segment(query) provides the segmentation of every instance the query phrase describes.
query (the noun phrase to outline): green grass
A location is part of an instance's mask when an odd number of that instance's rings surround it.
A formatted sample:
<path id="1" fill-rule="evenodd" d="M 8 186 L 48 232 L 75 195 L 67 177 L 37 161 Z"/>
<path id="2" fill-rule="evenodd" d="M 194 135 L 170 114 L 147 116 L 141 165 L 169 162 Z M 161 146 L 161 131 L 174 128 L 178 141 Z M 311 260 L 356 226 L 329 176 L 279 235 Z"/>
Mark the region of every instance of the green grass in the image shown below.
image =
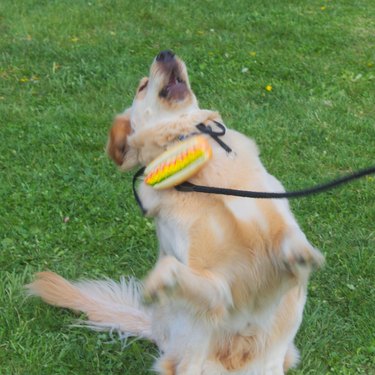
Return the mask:
<path id="1" fill-rule="evenodd" d="M 0 374 L 146 374 L 157 352 L 152 345 L 139 341 L 131 342 L 126 349 L 109 335 L 68 327 L 76 319 L 70 312 L 49 307 L 36 300 L 25 300 L 22 287 L 37 271 L 51 269 L 69 278 L 133 275 L 143 277 L 155 261 L 157 246 L 152 222 L 142 218 L 132 196 L 130 175 L 121 175 L 104 154 L 107 131 L 114 115 L 130 104 L 137 82 L 147 71 L 153 57 L 160 49 L 171 48 L 186 60 L 194 89 L 203 108 L 219 109 L 227 125 L 244 132 L 258 141 L 264 164 L 290 189 L 307 186 L 374 163 L 375 149 L 375 17 L 375 3 L 371 0 L 251 1 L 121 1 L 99 0 L 83 1 L 1 0 L 0 8 Z M 375 367 L 375 288 L 375 231 L 374 177 L 370 177 L 331 193 L 292 202 L 294 212 L 312 243 L 323 251 L 327 259 L 326 267 L 312 277 L 304 321 L 297 338 L 302 354 L 302 364 L 293 374 L 371 374 Z"/>

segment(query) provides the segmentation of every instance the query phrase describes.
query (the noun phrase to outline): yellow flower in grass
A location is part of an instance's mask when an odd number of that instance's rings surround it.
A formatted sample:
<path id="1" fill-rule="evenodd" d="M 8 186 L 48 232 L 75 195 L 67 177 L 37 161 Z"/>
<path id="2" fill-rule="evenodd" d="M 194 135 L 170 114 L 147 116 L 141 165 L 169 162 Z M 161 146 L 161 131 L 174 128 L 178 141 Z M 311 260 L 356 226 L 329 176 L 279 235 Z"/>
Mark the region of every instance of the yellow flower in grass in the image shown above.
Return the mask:
<path id="1" fill-rule="evenodd" d="M 71 40 L 71 42 L 76 43 L 80 40 L 79 39 L 78 37 L 72 37 Z"/>
<path id="2" fill-rule="evenodd" d="M 26 83 L 30 82 L 34 83 L 38 81 L 39 81 L 39 77 L 35 75 L 33 75 L 29 78 L 27 77 L 23 77 L 19 79 L 19 82 L 22 83 Z"/>
<path id="3" fill-rule="evenodd" d="M 324 10 L 326 10 L 326 6 L 324 5 L 319 8 L 323 11 Z"/>
<path id="4" fill-rule="evenodd" d="M 265 86 L 265 90 L 269 92 L 271 92 L 273 88 L 272 85 L 268 84 L 270 85 Z"/>

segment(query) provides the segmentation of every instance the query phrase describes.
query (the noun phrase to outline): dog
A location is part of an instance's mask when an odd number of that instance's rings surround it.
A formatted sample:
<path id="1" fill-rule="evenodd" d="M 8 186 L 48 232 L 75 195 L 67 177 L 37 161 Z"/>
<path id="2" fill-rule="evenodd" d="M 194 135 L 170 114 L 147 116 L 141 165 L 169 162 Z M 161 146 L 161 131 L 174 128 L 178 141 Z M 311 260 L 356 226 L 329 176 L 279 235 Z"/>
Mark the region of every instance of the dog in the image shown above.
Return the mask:
<path id="1" fill-rule="evenodd" d="M 40 272 L 28 287 L 30 294 L 39 296 L 47 303 L 87 313 L 89 326 L 101 329 L 115 329 L 127 336 L 135 336 L 151 340 L 159 347 L 161 353 L 154 366 L 158 373 L 165 375 L 282 375 L 297 364 L 300 357 L 293 341 L 301 322 L 310 272 L 324 263 L 324 256 L 309 243 L 296 221 L 285 199 L 255 199 L 177 191 L 173 188 L 158 191 L 141 181 L 137 189 L 139 200 L 147 215 L 155 218 L 159 249 L 159 257 L 155 265 L 143 282 L 132 279 L 124 279 L 119 283 L 110 280 L 71 282 L 52 272 Z M 200 109 L 196 97 L 191 88 L 185 63 L 171 51 L 167 50 L 159 53 L 152 63 L 149 76 L 141 79 L 132 106 L 116 117 L 109 133 L 107 152 L 123 172 L 137 166 L 145 166 L 183 138 L 196 134 L 198 123 L 212 128 L 223 121 L 218 112 Z M 225 128 L 220 138 L 205 134 L 212 149 L 212 158 L 189 182 L 202 185 L 244 190 L 284 192 L 282 184 L 266 171 L 260 160 L 255 142 L 237 131 Z"/>

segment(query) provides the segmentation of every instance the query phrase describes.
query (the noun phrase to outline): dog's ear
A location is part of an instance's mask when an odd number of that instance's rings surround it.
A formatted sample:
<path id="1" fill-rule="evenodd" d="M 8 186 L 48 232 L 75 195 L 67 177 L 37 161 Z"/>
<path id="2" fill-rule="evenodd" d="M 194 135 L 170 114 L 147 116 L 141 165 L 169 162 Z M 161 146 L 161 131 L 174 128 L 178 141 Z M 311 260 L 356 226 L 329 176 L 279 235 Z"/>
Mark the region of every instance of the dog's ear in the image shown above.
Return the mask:
<path id="1" fill-rule="evenodd" d="M 128 137 L 132 131 L 131 125 L 130 118 L 129 114 L 125 112 L 124 114 L 119 115 L 115 118 L 112 126 L 109 132 L 107 147 L 107 153 L 114 162 L 124 170 L 129 169 L 133 167 L 138 163 L 137 159 L 136 152 L 129 147 L 128 141 Z"/>

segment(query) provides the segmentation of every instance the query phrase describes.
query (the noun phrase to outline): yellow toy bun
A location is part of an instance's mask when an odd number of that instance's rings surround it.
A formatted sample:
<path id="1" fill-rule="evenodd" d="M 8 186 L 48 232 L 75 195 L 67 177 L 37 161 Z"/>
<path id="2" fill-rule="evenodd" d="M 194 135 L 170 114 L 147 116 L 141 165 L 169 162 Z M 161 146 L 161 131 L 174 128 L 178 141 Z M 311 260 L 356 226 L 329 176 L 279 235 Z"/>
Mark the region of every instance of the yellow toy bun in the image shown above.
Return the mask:
<path id="1" fill-rule="evenodd" d="M 211 159 L 212 151 L 208 141 L 204 135 L 197 135 L 180 142 L 166 151 L 148 165 L 145 171 L 145 183 L 159 190 L 173 187 L 187 180 L 195 174 Z"/>

